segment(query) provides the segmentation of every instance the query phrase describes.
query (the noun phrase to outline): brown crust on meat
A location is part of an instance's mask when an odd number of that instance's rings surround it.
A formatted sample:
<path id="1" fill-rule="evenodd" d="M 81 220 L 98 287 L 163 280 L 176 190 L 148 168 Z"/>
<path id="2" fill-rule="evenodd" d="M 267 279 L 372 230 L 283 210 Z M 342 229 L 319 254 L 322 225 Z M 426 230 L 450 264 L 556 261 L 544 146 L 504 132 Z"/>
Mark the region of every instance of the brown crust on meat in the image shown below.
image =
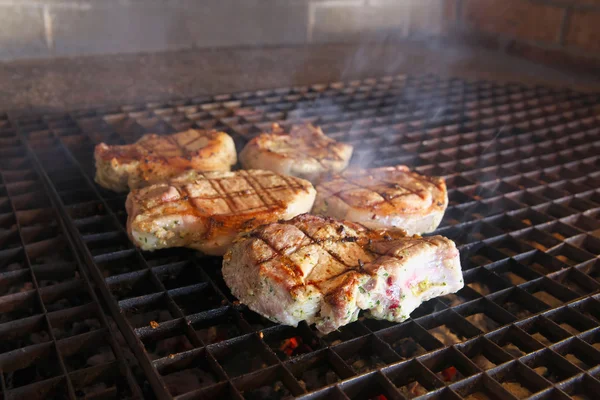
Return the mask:
<path id="1" fill-rule="evenodd" d="M 167 184 L 161 184 L 159 195 L 147 196 L 148 191 L 156 189 L 159 185 L 132 191 L 128 197 L 128 204 L 136 206 L 136 215 L 143 215 L 148 217 L 145 221 L 137 223 L 136 228 L 142 231 L 150 231 L 154 221 L 152 216 L 170 215 L 171 214 L 186 218 L 208 220 L 208 227 L 200 239 L 207 241 L 216 238 L 229 235 L 233 232 L 236 234 L 273 221 L 281 216 L 289 205 L 276 197 L 277 192 L 290 198 L 300 192 L 315 191 L 310 183 L 299 178 L 283 176 L 270 171 L 242 170 L 229 173 L 229 178 L 222 173 L 200 172 L 189 172 L 184 176 L 175 178 Z M 193 185 L 208 184 L 206 189 L 212 191 L 211 195 L 198 196 L 191 192 Z M 255 202 L 253 208 L 244 208 L 251 200 Z M 277 184 L 266 187 L 264 182 L 279 182 Z M 234 184 L 241 189 L 237 191 L 229 190 Z M 211 206 L 217 203 L 222 207 L 220 211 Z M 133 211 L 128 209 L 131 218 Z M 173 191 L 172 196 L 165 196 Z"/>
<path id="2" fill-rule="evenodd" d="M 136 164 L 135 171 L 138 176 L 136 181 L 154 183 L 157 177 L 167 179 L 187 170 L 210 171 L 222 170 L 227 171 L 237 162 L 237 158 L 232 140 L 226 133 L 213 130 L 205 130 L 189 129 L 189 130 L 170 135 L 163 136 L 155 134 L 148 134 L 141 137 L 136 143 L 126 145 L 110 146 L 100 142 L 95 148 L 95 157 L 98 169 L 102 163 L 116 167 Z"/>
<path id="3" fill-rule="evenodd" d="M 325 182 L 321 182 L 317 187 L 318 197 L 316 208 L 320 206 L 331 196 L 337 197 L 351 208 L 366 211 L 371 211 L 378 216 L 382 216 L 398 214 L 409 215 L 425 215 L 446 209 L 447 204 L 446 185 L 444 179 L 439 177 L 427 177 L 412 171 L 406 166 L 400 166 L 361 170 L 348 170 L 334 176 Z"/>
<path id="4" fill-rule="evenodd" d="M 300 230 L 307 240 L 300 246 L 293 249 L 295 253 L 309 246 L 318 244 L 332 259 L 346 267 L 340 275 L 348 274 L 351 270 L 364 272 L 360 263 L 350 265 L 341 260 L 340 256 L 326 249 L 324 243 L 333 242 L 355 243 L 369 253 L 372 258 L 386 254 L 380 250 L 384 247 L 376 244 L 380 242 L 389 242 L 399 239 L 406 239 L 406 233 L 399 229 L 392 229 L 388 231 L 370 229 L 359 224 L 348 221 L 339 221 L 332 218 L 307 214 L 301 214 L 288 221 L 280 221 L 279 224 L 293 226 Z M 253 238 L 261 241 L 269 247 L 273 255 L 269 258 L 261 260 L 256 264 L 263 264 L 270 261 L 277 260 L 288 279 L 284 279 L 278 275 L 269 275 L 273 280 L 285 284 L 288 290 L 292 291 L 296 288 L 307 285 L 318 285 L 322 282 L 318 280 L 305 280 L 301 267 L 292 261 L 290 257 L 286 256 L 282 249 L 278 249 L 275 244 L 268 240 L 270 235 L 264 234 L 269 225 L 262 225 L 239 237 L 238 240 Z M 310 226 L 321 226 L 322 235 L 310 234 L 306 228 Z M 328 276 L 326 280 L 333 280 L 337 276 Z M 345 292 L 336 292 L 335 296 L 341 296 Z M 262 273 L 268 273 L 266 269 L 261 267 Z M 421 238 L 415 235 L 418 238 L 428 240 L 436 238 Z M 332 236 L 331 232 L 335 232 Z"/>
<path id="5" fill-rule="evenodd" d="M 288 134 L 277 124 L 273 124 L 271 132 L 263 133 L 255 137 L 248 142 L 240 154 L 240 160 L 244 168 L 264 168 L 271 164 L 273 170 L 283 173 L 285 168 L 290 168 L 284 172 L 307 179 L 313 179 L 325 173 L 341 171 L 346 167 L 352 153 L 352 146 L 339 142 L 327 137 L 320 127 L 316 127 L 310 124 L 292 126 Z M 280 163 L 287 165 L 276 165 Z"/>
<path id="6" fill-rule="evenodd" d="M 403 321 L 422 302 L 434 297 L 458 290 L 463 286 L 457 250 L 453 242 L 440 236 L 422 238 L 417 235 L 411 237 L 399 230 L 370 229 L 362 225 L 304 213 L 290 220 L 262 226 L 241 236 L 224 256 L 223 276 L 233 295 L 250 308 L 273 321 L 295 326 L 302 320 L 316 324 L 318 331 L 328 333 L 357 319 L 359 310 L 367 310 L 372 317 L 392 321 Z"/>
<path id="7" fill-rule="evenodd" d="M 360 282 L 361 275 L 355 271 L 350 271 L 345 273 L 342 282 L 325 295 L 324 301 L 340 311 L 344 309 L 344 307 L 348 305 L 348 299 L 353 297 L 353 293 L 356 287 Z"/>
<path id="8" fill-rule="evenodd" d="M 134 144 L 115 146 L 102 146 L 103 142 L 96 146 L 96 151 L 101 158 L 106 161 L 116 158 L 123 162 L 138 161 L 164 163 L 176 166 L 181 163 L 181 168 L 189 168 L 200 160 L 194 160 L 195 157 L 209 157 L 217 151 L 220 137 L 226 133 L 213 130 L 202 130 L 191 129 L 170 135 L 145 134 Z"/>
<path id="9" fill-rule="evenodd" d="M 296 125 L 291 128 L 289 133 L 285 132 L 282 127 L 277 124 L 273 124 L 271 133 L 264 133 L 253 138 L 247 145 L 270 153 L 274 156 L 285 158 L 304 159 L 311 158 L 323 165 L 328 161 L 342 161 L 343 149 L 349 145 L 341 143 L 329 138 L 325 135 L 320 127 L 316 127 L 310 124 L 302 125 Z M 292 153 L 288 152 L 280 153 L 271 146 L 273 142 L 287 143 L 290 147 L 296 150 Z"/>

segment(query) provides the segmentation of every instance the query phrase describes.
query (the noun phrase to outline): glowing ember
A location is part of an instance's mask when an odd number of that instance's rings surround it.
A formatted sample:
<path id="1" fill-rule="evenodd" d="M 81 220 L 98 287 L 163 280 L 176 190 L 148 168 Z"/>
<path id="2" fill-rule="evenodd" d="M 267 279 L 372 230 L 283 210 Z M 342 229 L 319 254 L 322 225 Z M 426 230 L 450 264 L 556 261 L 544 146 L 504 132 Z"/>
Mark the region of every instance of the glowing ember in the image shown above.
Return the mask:
<path id="1" fill-rule="evenodd" d="M 450 367 L 440 372 L 445 381 L 449 382 L 454 381 L 455 378 L 457 373 L 457 369 L 454 367 Z"/>
<path id="2" fill-rule="evenodd" d="M 301 337 L 294 337 L 287 339 L 283 340 L 280 346 L 280 350 L 285 353 L 288 357 L 291 357 L 295 350 L 297 348 L 302 344 L 302 340 Z"/>
<path id="3" fill-rule="evenodd" d="M 371 400 L 387 400 L 387 397 L 385 395 L 379 394 L 381 395 L 378 395 L 370 399 Z"/>

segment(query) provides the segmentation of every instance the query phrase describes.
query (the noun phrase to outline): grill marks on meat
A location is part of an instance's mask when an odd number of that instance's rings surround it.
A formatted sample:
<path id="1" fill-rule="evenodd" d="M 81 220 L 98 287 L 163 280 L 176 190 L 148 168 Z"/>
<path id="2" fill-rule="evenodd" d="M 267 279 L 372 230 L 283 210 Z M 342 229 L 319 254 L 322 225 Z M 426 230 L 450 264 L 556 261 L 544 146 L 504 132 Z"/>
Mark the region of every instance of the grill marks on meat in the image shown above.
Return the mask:
<path id="1" fill-rule="evenodd" d="M 334 176 L 330 179 L 317 185 L 317 196 L 313 212 L 360 223 L 371 228 L 401 228 L 409 234 L 420 234 L 434 231 L 440 223 L 448 203 L 448 199 L 445 181 L 441 178 L 424 176 L 411 171 L 405 166 L 397 166 L 363 170 L 349 170 Z"/>
<path id="2" fill-rule="evenodd" d="M 372 230 L 360 224 L 305 214 L 286 221 L 262 226 L 240 236 L 224 256 L 223 275 L 226 283 L 236 297 L 254 311 L 276 322 L 294 326 L 304 319 L 323 333 L 328 333 L 357 319 L 360 310 L 368 310 L 368 317 L 400 322 L 408 318 L 409 314 L 423 302 L 432 298 L 457 291 L 464 286 L 458 252 L 453 242 L 440 236 L 426 237 L 410 237 L 400 230 Z"/>
<path id="3" fill-rule="evenodd" d="M 292 127 L 288 135 L 278 124 L 273 124 L 272 133 L 264 133 L 250 140 L 240 154 L 240 162 L 245 169 L 265 169 L 314 181 L 325 173 L 341 171 L 346 168 L 352 155 L 353 147 L 347 144 L 337 142 L 327 137 L 319 127 L 315 127 L 310 124 Z"/>
<path id="4" fill-rule="evenodd" d="M 251 229 L 257 226 L 282 219 L 288 219 L 310 210 L 315 199 L 315 190 L 309 182 L 298 178 L 283 176 L 269 171 L 253 170 L 231 172 L 200 172 L 190 171 L 167 182 L 132 191 L 127 197 L 126 206 L 128 215 L 127 228 L 130 237 L 134 244 L 144 250 L 152 250 L 170 247 L 186 247 L 193 248 L 212 255 L 222 255 L 238 233 Z"/>
<path id="5" fill-rule="evenodd" d="M 186 131 L 167 136 L 161 136 L 154 134 L 145 135 L 134 144 L 118 146 L 109 146 L 104 143 L 98 144 L 95 149 L 96 171 L 96 182 L 106 188 L 116 191 L 126 191 L 130 189 L 139 188 L 150 184 L 162 182 L 187 170 L 208 171 L 229 171 L 237 161 L 237 157 L 234 143 L 231 137 L 223 132 L 190 129 Z"/>

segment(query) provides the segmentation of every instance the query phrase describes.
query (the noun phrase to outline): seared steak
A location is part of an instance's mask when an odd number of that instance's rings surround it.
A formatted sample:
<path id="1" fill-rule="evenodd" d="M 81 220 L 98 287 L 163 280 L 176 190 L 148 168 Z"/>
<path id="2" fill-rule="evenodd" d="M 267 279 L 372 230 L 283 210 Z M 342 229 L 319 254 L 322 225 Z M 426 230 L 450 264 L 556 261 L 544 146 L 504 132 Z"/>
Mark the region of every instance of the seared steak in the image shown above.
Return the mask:
<path id="1" fill-rule="evenodd" d="M 448 203 L 448 198 L 445 182 L 442 178 L 424 176 L 410 170 L 405 166 L 396 166 L 362 170 L 349 170 L 334 176 L 330 179 L 317 185 L 317 196 L 313 212 L 337 218 L 358 222 L 370 228 L 401 228 L 409 234 L 419 234 L 433 232 L 441 221 Z"/>
<path id="2" fill-rule="evenodd" d="M 234 143 L 231 137 L 223 132 L 190 129 L 186 131 L 167 136 L 161 136 L 154 134 L 145 135 L 134 144 L 117 146 L 110 146 L 103 143 L 98 144 L 95 149 L 96 171 L 96 182 L 105 188 L 120 192 L 164 181 L 187 170 L 208 171 L 229 171 L 237 161 L 237 157 Z"/>
<path id="3" fill-rule="evenodd" d="M 287 135 L 278 125 L 274 123 L 272 133 L 264 133 L 252 139 L 240 153 L 240 164 L 247 169 L 265 169 L 314 181 L 321 177 L 324 173 L 341 171 L 346 168 L 351 157 L 353 149 L 350 145 L 338 142 L 325 136 L 321 129 L 312 125 L 294 126 Z"/>
<path id="4" fill-rule="evenodd" d="M 152 250 L 170 247 L 190 247 L 212 255 L 222 255 L 238 233 L 263 224 L 283 219 L 288 219 L 310 210 L 315 199 L 315 190 L 310 182 L 297 178 L 284 176 L 268 171 L 255 170 L 245 171 L 231 172 L 200 172 L 190 171 L 167 182 L 133 190 L 127 197 L 126 206 L 128 215 L 127 228 L 130 237 L 134 244 L 144 250 Z"/>
<path id="5" fill-rule="evenodd" d="M 399 322 L 406 320 L 412 311 L 426 300 L 457 291 L 464 287 L 458 251 L 453 241 L 440 236 L 426 237 L 411 237 L 399 230 L 372 230 L 360 224 L 305 214 L 284 222 L 272 223 L 242 234 L 224 256 L 223 276 L 233 295 L 254 311 L 276 322 L 293 326 L 304 320 L 310 324 L 315 323 L 318 330 L 327 333 L 356 320 L 360 310 L 366 310 L 369 317 Z"/>

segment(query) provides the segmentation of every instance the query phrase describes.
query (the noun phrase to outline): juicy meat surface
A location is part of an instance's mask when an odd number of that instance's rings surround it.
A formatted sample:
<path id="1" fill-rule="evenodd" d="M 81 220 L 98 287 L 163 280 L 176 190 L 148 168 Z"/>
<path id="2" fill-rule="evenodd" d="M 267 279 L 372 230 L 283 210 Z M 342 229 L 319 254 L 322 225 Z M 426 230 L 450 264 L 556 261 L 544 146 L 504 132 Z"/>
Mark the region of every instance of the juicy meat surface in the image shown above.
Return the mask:
<path id="1" fill-rule="evenodd" d="M 464 286 L 458 251 L 453 241 L 440 236 L 425 237 L 407 236 L 400 230 L 373 230 L 356 223 L 305 214 L 284 222 L 272 223 L 242 234 L 224 256 L 222 272 L 226 283 L 236 297 L 254 311 L 276 322 L 293 326 L 304 320 L 310 324 L 315 323 L 318 330 L 327 333 L 356 320 L 360 310 L 366 310 L 369 317 L 398 322 L 406 320 L 412 311 L 426 300 L 460 290 Z"/>
<path id="2" fill-rule="evenodd" d="M 164 181 L 187 170 L 208 171 L 229 171 L 237 161 L 236 149 L 232 138 L 224 132 L 191 129 L 186 131 L 167 136 L 152 134 L 143 135 L 135 144 L 110 146 L 104 143 L 98 144 L 95 149 L 96 173 L 96 182 L 105 188 L 120 192 Z"/>
<path id="3" fill-rule="evenodd" d="M 297 178 L 277 174 L 270 171 L 252 170 L 230 172 L 202 172 L 189 171 L 166 182 L 131 191 L 126 200 L 126 207 L 128 215 L 127 228 L 130 238 L 135 245 L 145 250 L 153 250 L 170 247 L 186 247 L 193 248 L 212 255 L 222 255 L 238 233 L 251 229 L 257 226 L 282 219 L 288 219 L 310 210 L 315 199 L 315 190 L 310 182 Z"/>
<path id="4" fill-rule="evenodd" d="M 409 234 L 419 234 L 433 232 L 441 221 L 448 203 L 448 197 L 444 178 L 422 176 L 405 166 L 397 166 L 362 170 L 348 170 L 334 176 L 330 179 L 317 185 L 317 196 L 313 212 L 337 218 L 358 222 L 370 228 L 401 228 Z"/>
<path id="5" fill-rule="evenodd" d="M 314 182 L 325 173 L 341 171 L 346 168 L 352 155 L 353 147 L 347 144 L 337 142 L 329 138 L 322 132 L 321 128 L 310 125 L 293 126 L 287 135 L 279 125 L 274 123 L 272 133 L 264 133 L 249 141 L 240 154 L 240 164 L 247 169 L 264 169 L 299 177 L 310 180 Z"/>

